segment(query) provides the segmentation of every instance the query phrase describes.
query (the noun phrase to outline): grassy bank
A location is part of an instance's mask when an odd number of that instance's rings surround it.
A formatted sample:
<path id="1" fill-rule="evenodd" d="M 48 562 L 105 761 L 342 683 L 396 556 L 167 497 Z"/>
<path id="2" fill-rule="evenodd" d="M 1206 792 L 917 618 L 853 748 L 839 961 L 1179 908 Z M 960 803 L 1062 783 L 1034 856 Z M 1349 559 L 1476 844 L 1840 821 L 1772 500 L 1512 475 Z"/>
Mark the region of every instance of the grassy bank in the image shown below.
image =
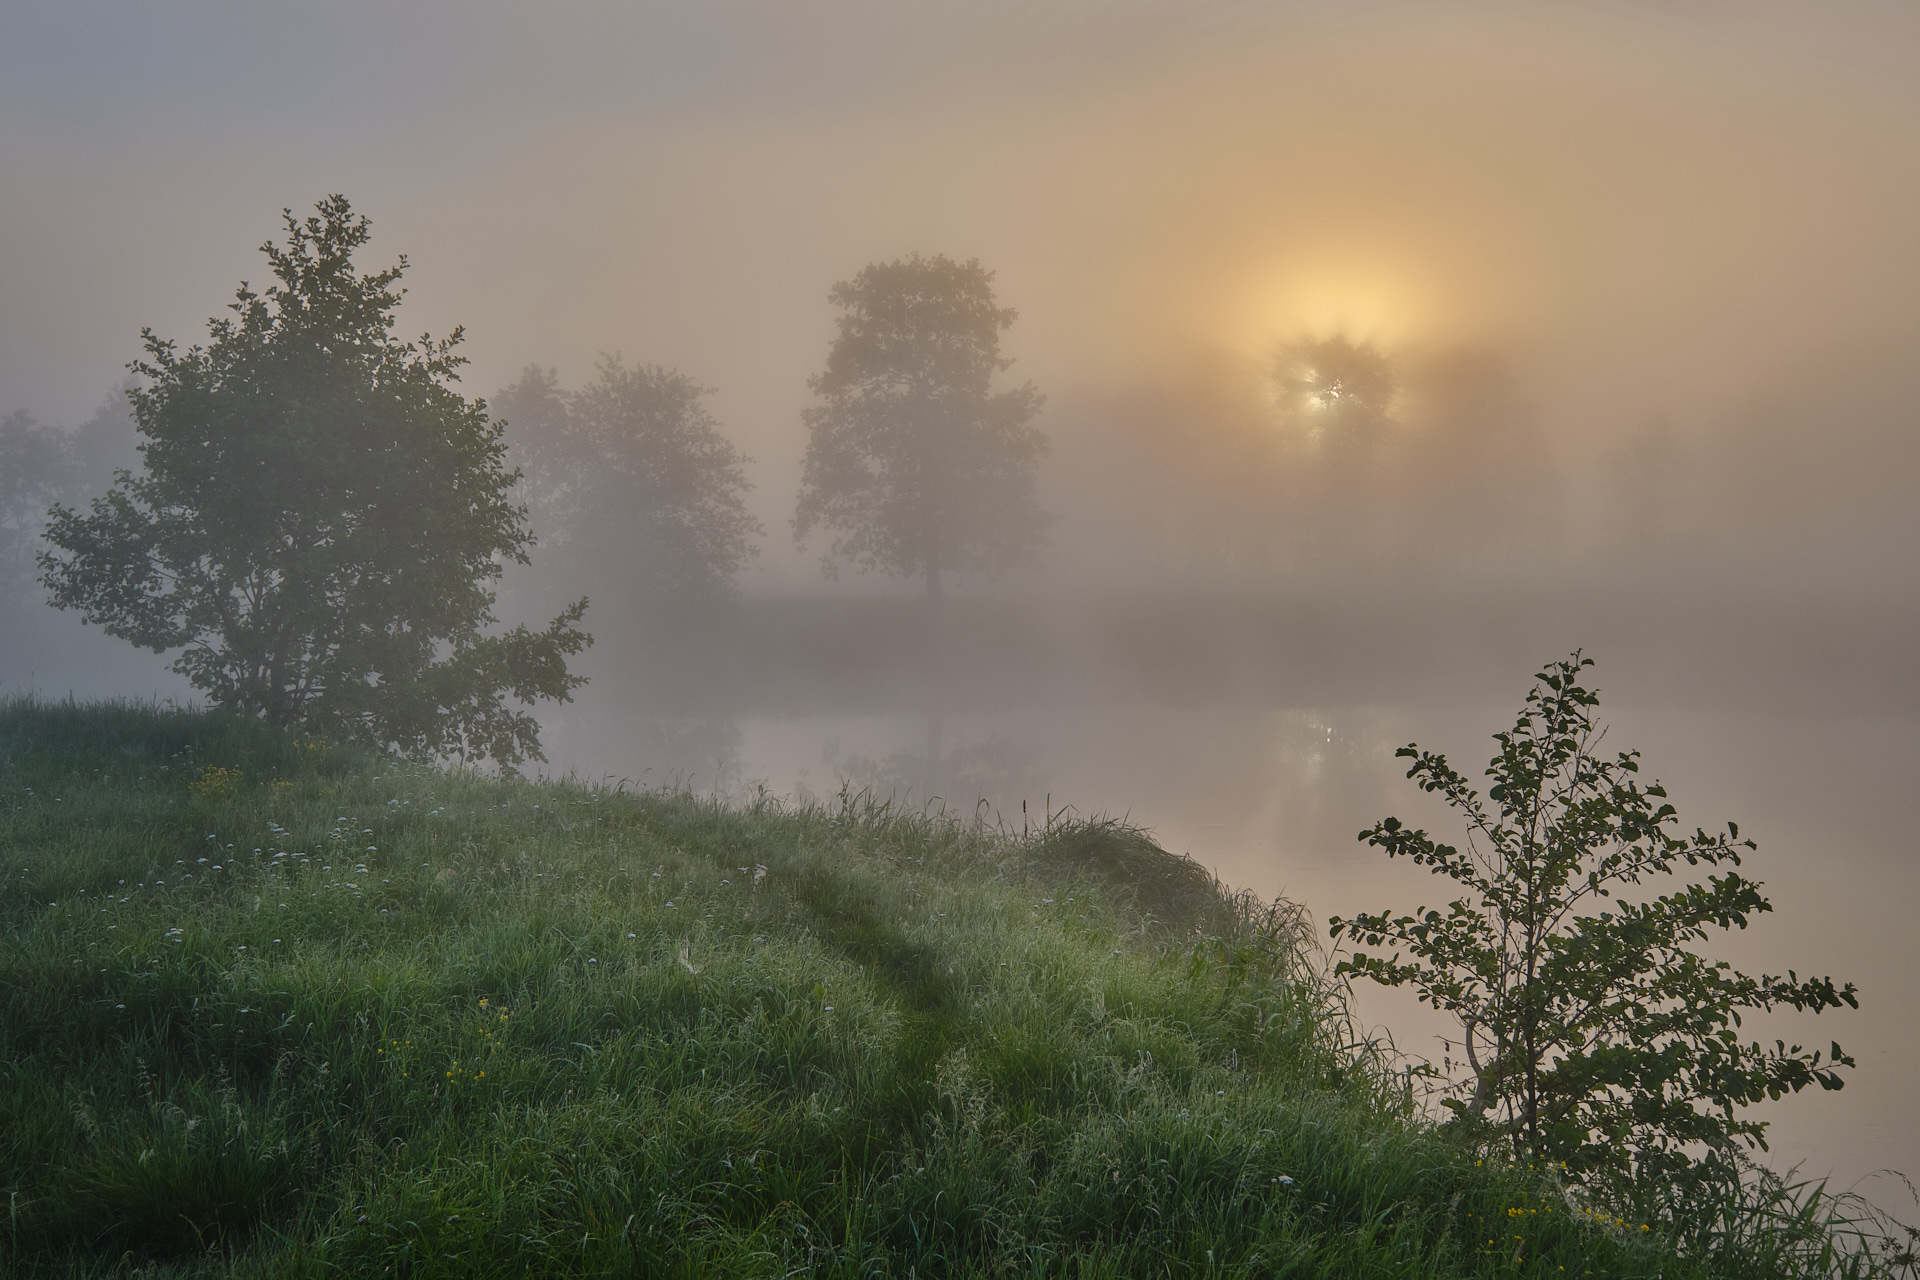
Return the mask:
<path id="1" fill-rule="evenodd" d="M 0 1188 L 8 1207 L 0 1265 L 8 1274 L 460 1275 L 1663 1276 L 1831 1274 L 1845 1266 L 1819 1221 L 1744 1224 L 1715 1255 L 1680 1252 L 1663 1229 L 1599 1218 L 1545 1173 L 1481 1162 L 1419 1121 L 1401 1077 L 1350 1032 L 1297 914 L 1224 895 L 1198 867 L 1113 824 L 1062 821 L 1030 840 L 853 800 L 812 808 L 472 777 L 313 744 L 223 718 L 150 708 L 0 705 Z"/>

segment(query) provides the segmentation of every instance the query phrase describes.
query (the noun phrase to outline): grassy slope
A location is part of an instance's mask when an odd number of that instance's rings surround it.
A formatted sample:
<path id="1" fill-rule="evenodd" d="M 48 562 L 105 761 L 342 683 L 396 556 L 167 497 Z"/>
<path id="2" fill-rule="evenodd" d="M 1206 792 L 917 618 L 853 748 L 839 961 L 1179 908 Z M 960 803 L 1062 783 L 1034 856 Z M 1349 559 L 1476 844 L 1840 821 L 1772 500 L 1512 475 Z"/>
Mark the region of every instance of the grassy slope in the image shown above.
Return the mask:
<path id="1" fill-rule="evenodd" d="M 1031 842 L 857 804 L 807 809 L 475 778 L 318 746 L 208 715 L 15 703 L 0 705 L 0 1186 L 10 1205 L 0 1263 L 10 1274 L 106 1274 L 118 1267 L 261 1275 L 781 1274 L 907 1275 L 1695 1275 L 1652 1234 L 1579 1220 L 1536 1174 L 1477 1165 L 1414 1120 L 1402 1087 L 1344 1029 L 1288 915 L 1222 897 L 1198 870 L 1119 828 L 1073 823 Z"/>

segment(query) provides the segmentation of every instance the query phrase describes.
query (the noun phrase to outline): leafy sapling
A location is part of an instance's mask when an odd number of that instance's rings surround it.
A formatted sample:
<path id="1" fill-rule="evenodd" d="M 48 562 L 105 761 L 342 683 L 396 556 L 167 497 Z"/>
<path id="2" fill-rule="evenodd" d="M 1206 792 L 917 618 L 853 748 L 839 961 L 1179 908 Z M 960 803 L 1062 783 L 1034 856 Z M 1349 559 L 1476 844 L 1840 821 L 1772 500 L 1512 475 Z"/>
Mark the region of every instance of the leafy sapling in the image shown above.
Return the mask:
<path id="1" fill-rule="evenodd" d="M 1744 928 L 1755 914 L 1772 910 L 1759 885 L 1733 870 L 1755 846 L 1731 821 L 1721 832 L 1686 835 L 1662 785 L 1641 783 L 1639 752 L 1602 753 L 1597 694 L 1580 683 L 1590 660 L 1576 653 L 1541 670 L 1512 729 L 1498 734 L 1484 799 L 1444 757 L 1410 744 L 1396 753 L 1413 761 L 1407 776 L 1463 814 L 1469 830 L 1465 849 L 1441 843 L 1389 816 L 1358 838 L 1447 877 L 1467 890 L 1444 909 L 1331 919 L 1331 934 L 1369 948 L 1395 947 L 1390 955 L 1357 950 L 1339 968 L 1391 987 L 1411 985 L 1425 1001 L 1459 1018 L 1471 1075 L 1446 1102 L 1464 1127 L 1509 1140 L 1515 1154 L 1643 1189 L 1686 1175 L 1733 1168 L 1739 1146 L 1765 1148 L 1765 1122 L 1739 1117 L 1739 1108 L 1813 1085 L 1842 1088 L 1838 1069 L 1855 1065 L 1836 1042 L 1827 1052 L 1741 1040 L 1742 1012 L 1783 1007 L 1812 1012 L 1857 1003 L 1855 987 L 1824 978 L 1750 977 L 1694 951 L 1715 929 Z M 1634 891 L 1654 876 L 1679 876 L 1692 867 L 1712 868 L 1705 883 L 1683 883 L 1664 895 Z"/>

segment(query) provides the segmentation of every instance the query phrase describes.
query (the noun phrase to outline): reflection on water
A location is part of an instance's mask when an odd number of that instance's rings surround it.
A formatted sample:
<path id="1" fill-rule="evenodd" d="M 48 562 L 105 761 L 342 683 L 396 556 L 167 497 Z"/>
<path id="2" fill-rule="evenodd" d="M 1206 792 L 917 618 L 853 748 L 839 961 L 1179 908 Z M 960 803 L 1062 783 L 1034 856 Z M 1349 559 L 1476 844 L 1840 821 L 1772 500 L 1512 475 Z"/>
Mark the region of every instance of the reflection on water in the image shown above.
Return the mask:
<path id="1" fill-rule="evenodd" d="M 1609 749 L 1641 749 L 1646 773 L 1667 783 L 1684 825 L 1715 827 L 1732 818 L 1761 845 L 1745 870 L 1764 883 L 1776 913 L 1716 942 L 1715 955 L 1747 971 L 1822 973 L 1859 984 L 1862 1010 L 1747 1021 L 1746 1033 L 1821 1046 L 1836 1038 L 1860 1063 L 1841 1093 L 1808 1092 L 1770 1108 L 1773 1162 L 1834 1175 L 1840 1187 L 1886 1166 L 1920 1173 L 1920 1094 L 1909 1086 L 1920 1051 L 1920 991 L 1913 919 L 1920 906 L 1920 859 L 1904 803 L 1920 760 L 1920 723 L 1916 720 L 1690 712 L 1609 706 Z M 1046 806 L 1127 817 L 1213 868 L 1228 883 L 1305 902 L 1316 916 L 1445 904 L 1453 886 L 1357 842 L 1354 835 L 1388 813 L 1441 834 L 1462 834 L 1451 812 L 1408 782 L 1393 749 L 1412 741 L 1442 751 L 1471 775 L 1493 754 L 1490 733 L 1511 723 L 1512 707 L 1370 707 L 1305 710 L 1107 705 L 948 717 L 941 802 L 1020 826 L 1022 801 L 1036 818 Z M 556 762 L 589 774 L 690 781 L 699 789 L 725 790 L 764 781 L 776 794 L 831 796 L 843 785 L 926 804 L 925 720 L 911 715 L 816 715 L 663 725 L 559 725 L 550 737 Z M 1396 992 L 1360 991 L 1361 1012 L 1389 1029 L 1403 1049 L 1437 1058 L 1448 1022 Z"/>

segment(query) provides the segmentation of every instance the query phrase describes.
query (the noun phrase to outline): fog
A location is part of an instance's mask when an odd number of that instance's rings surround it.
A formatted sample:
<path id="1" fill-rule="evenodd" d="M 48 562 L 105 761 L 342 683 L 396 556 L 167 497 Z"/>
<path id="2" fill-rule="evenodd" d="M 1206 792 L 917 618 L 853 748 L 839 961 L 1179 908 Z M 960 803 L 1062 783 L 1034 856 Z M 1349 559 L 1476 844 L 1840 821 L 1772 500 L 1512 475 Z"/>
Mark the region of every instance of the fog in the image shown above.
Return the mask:
<path id="1" fill-rule="evenodd" d="M 535 621 L 587 593 L 590 685 L 542 718 L 553 771 L 805 796 L 869 786 L 1018 824 L 1059 806 L 1128 815 L 1235 883 L 1302 898 L 1321 917 L 1438 896 L 1351 838 L 1384 813 L 1425 814 L 1391 757 L 1410 738 L 1476 763 L 1542 664 L 1579 646 L 1594 657 L 1617 745 L 1641 747 L 1691 825 L 1735 819 L 1758 839 L 1777 914 L 1729 945 L 1729 958 L 1858 981 L 1863 1012 L 1798 1029 L 1811 1043 L 1837 1037 L 1861 1062 L 1847 1090 L 1778 1108 L 1775 1157 L 1850 1183 L 1880 1166 L 1920 1166 L 1920 1107 L 1907 1088 L 1920 1020 L 1910 981 L 1920 862 L 1902 811 L 1920 755 L 1920 240 L 1920 17 L 1897 5 L 1006 3 L 959 5 L 391 6 L 108 6 L 0 14 L 0 409 L 70 434 L 69 501 L 137 458 L 117 393 L 144 326 L 191 344 L 243 278 L 261 282 L 279 211 L 344 191 L 375 225 L 368 269 L 408 254 L 403 329 L 467 332 L 464 386 L 506 418 L 540 545 L 503 583 L 502 617 Z M 792 537 L 811 392 L 836 331 L 828 291 L 866 266 L 916 252 L 979 259 L 1018 318 L 1002 337 L 1008 386 L 1030 379 L 1046 397 L 1038 497 L 1052 524 L 1031 565 L 953 581 L 936 629 L 917 580 L 821 571 L 822 540 Z M 584 414 L 612 413 L 607 369 L 660 371 L 736 453 L 743 552 L 715 582 L 670 581 L 645 505 L 601 497 L 560 462 L 540 386 Z M 0 689 L 189 699 L 164 663 L 45 609 L 27 579 L 34 526 L 24 451 L 1 486 Z M 1388 371 L 1372 417 L 1315 391 L 1334 361 L 1360 359 Z M 1420 1053 L 1432 1028 L 1383 1001 L 1364 1007 Z M 928 712 L 945 726 L 939 760 L 927 762 Z"/>

